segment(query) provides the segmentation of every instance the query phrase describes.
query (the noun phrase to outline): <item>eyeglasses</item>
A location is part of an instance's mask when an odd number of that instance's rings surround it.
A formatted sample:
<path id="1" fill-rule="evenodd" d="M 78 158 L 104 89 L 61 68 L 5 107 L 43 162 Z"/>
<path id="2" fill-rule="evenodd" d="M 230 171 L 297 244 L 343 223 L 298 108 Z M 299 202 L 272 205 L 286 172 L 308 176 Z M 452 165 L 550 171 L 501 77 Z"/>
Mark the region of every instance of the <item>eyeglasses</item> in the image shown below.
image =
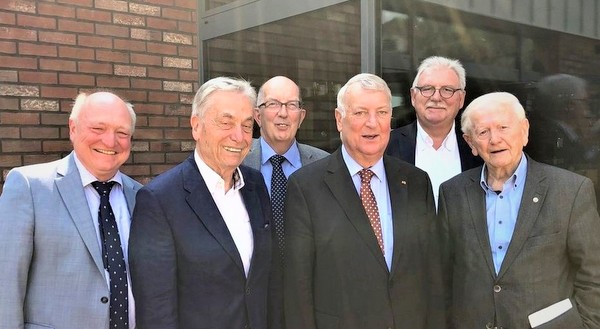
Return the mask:
<path id="1" fill-rule="evenodd" d="M 438 89 L 432 86 L 424 86 L 418 87 L 413 87 L 418 90 L 419 90 L 422 96 L 427 97 L 431 97 L 436 93 L 434 92 L 439 91 L 440 96 L 445 99 L 448 99 L 452 97 L 458 91 L 462 91 L 461 87 L 456 89 L 451 87 L 445 86 Z"/>
<path id="2" fill-rule="evenodd" d="M 302 102 L 298 101 L 289 101 L 285 103 L 283 103 L 277 100 L 269 100 L 257 106 L 260 108 L 264 108 L 271 111 L 278 111 L 283 107 L 281 106 L 286 106 L 287 111 L 298 111 L 302 110 L 302 106 L 303 106 Z"/>

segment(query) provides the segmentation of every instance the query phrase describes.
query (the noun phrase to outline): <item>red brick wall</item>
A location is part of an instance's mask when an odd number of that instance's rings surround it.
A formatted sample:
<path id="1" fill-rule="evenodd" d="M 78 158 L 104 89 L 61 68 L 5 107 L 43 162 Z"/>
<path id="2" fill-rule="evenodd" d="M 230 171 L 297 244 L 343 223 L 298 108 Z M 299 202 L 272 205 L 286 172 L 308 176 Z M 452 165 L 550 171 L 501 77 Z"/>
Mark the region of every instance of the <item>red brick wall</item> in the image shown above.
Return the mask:
<path id="1" fill-rule="evenodd" d="M 150 0 L 128 1 L 106 0 L 1 0 L 0 5 L 0 169 L 2 173 L 0 189 L 9 170 L 13 167 L 59 159 L 72 150 L 68 137 L 67 122 L 73 99 L 79 92 L 102 88 L 111 89 L 134 104 L 138 119 L 131 156 L 123 171 L 143 183 L 187 157 L 194 145 L 188 123 L 194 91 L 198 88 L 198 43 L 196 19 L 197 0 Z"/>

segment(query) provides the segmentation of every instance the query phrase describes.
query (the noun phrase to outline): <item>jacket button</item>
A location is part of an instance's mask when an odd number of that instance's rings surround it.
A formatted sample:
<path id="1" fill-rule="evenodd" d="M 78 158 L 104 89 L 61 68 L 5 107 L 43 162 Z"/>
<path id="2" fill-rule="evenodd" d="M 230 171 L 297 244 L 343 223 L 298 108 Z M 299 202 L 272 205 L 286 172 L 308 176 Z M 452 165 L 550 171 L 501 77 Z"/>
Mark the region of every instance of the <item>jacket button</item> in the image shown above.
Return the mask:
<path id="1" fill-rule="evenodd" d="M 250 288 L 247 288 L 245 292 L 248 296 L 250 293 Z"/>
<path id="2" fill-rule="evenodd" d="M 109 301 L 108 297 L 101 297 L 100 301 L 104 304 L 108 303 Z"/>
<path id="3" fill-rule="evenodd" d="M 490 322 L 486 324 L 486 329 L 493 329 L 493 324 Z"/>
<path id="4" fill-rule="evenodd" d="M 497 293 L 501 291 L 502 289 L 500 285 L 494 285 L 493 289 L 495 293 L 496 292 Z"/>

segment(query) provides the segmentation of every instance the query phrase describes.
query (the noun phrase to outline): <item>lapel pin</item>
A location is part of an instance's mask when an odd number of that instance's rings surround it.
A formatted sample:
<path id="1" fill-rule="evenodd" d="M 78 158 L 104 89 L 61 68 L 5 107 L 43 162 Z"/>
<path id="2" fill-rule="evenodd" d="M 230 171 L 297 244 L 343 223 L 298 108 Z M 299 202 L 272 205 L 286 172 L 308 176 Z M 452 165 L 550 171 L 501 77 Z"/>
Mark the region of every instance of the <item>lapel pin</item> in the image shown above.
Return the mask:
<path id="1" fill-rule="evenodd" d="M 539 199 L 538 197 L 534 197 L 533 200 L 534 203 L 536 203 L 540 200 Z"/>
<path id="2" fill-rule="evenodd" d="M 402 180 L 401 183 L 401 184 L 406 185 L 406 181 Z"/>

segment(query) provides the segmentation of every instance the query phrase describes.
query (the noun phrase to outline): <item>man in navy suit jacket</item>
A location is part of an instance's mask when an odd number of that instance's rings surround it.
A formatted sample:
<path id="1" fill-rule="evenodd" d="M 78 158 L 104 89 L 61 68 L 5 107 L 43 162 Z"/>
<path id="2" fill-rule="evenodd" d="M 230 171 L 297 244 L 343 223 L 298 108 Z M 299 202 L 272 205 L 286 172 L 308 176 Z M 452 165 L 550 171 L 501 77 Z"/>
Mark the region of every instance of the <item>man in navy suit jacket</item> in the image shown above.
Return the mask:
<path id="1" fill-rule="evenodd" d="M 435 198 L 437 203 L 438 188 L 442 182 L 465 170 L 481 165 L 481 159 L 472 154 L 469 147 L 462 137 L 460 126 L 455 123 L 455 119 L 459 111 L 463 106 L 466 93 L 465 89 L 466 83 L 465 71 L 461 63 L 457 60 L 437 56 L 433 56 L 423 60 L 419 67 L 411 89 L 411 102 L 415 110 L 417 120 L 411 123 L 393 130 L 385 153 L 394 156 L 415 165 L 428 173 L 431 179 Z"/>
<path id="2" fill-rule="evenodd" d="M 156 178 L 140 191 L 137 198 L 138 206 L 134 211 L 130 244 L 130 261 L 134 295 L 139 306 L 136 313 L 138 326 L 145 329 L 244 328 L 267 328 L 268 287 L 271 259 L 270 200 L 262 176 L 258 171 L 240 165 L 250 148 L 252 140 L 253 112 L 256 93 L 247 81 L 220 77 L 206 82 L 198 91 L 194 99 L 191 120 L 192 134 L 196 142 L 196 150 L 187 160 Z"/>

